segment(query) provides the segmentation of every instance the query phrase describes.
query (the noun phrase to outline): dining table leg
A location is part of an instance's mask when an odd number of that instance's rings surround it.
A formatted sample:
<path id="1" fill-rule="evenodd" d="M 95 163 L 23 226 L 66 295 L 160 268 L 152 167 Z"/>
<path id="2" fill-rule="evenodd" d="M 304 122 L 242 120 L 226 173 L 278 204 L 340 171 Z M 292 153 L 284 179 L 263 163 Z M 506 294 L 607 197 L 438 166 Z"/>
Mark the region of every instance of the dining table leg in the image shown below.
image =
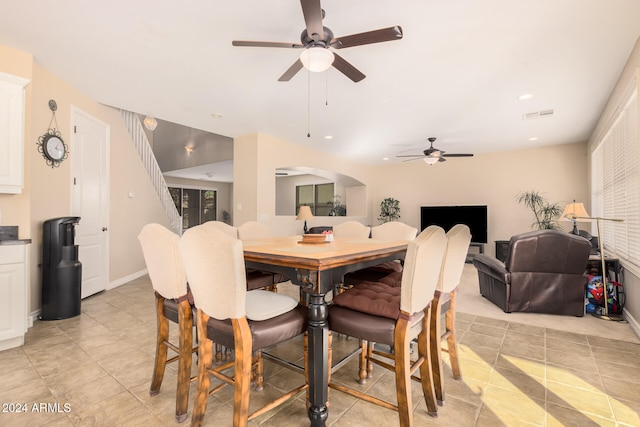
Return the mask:
<path id="1" fill-rule="evenodd" d="M 308 415 L 311 422 L 311 426 L 324 426 L 328 417 L 327 403 L 328 399 L 328 339 L 328 307 L 323 294 L 310 294 L 308 305 L 308 340 L 309 374 L 309 404 Z"/>

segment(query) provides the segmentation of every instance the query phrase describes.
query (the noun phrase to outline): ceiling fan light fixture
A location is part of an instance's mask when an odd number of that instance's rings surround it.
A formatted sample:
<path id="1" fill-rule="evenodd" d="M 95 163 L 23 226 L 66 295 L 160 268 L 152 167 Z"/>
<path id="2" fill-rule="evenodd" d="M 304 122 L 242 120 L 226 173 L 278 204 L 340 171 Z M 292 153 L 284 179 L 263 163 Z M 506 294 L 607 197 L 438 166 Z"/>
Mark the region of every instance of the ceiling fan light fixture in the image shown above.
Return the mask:
<path id="1" fill-rule="evenodd" d="M 157 125 L 157 120 L 154 118 L 150 116 L 146 116 L 144 120 L 143 121 L 144 126 L 150 131 L 154 131 L 156 129 Z"/>
<path id="2" fill-rule="evenodd" d="M 334 61 L 334 54 L 327 48 L 320 46 L 314 46 L 303 50 L 300 56 L 300 60 L 305 68 L 312 72 L 323 72 L 330 68 Z"/>
<path id="3" fill-rule="evenodd" d="M 429 165 L 433 165 L 439 161 L 439 159 L 438 157 L 434 157 L 428 156 L 423 158 L 424 162 L 428 164 Z"/>

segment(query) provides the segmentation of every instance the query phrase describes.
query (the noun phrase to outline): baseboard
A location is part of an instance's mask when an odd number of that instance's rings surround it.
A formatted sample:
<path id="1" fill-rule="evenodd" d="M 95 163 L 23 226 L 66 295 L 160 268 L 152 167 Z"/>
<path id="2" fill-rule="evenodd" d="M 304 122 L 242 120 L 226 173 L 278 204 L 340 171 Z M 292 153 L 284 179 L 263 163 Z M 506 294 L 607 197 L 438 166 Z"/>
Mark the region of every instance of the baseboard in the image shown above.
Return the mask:
<path id="1" fill-rule="evenodd" d="M 107 291 L 118 287 L 138 278 L 148 274 L 147 268 L 145 269 L 126 276 L 115 281 L 111 282 L 107 285 Z M 40 308 L 38 310 L 31 312 L 27 319 L 27 328 L 31 328 L 36 320 L 38 320 L 41 312 Z"/>
<path id="2" fill-rule="evenodd" d="M 625 308 L 623 311 L 623 316 L 628 323 L 631 327 L 635 334 L 640 338 L 640 324 L 637 319 L 635 319 Z"/>
<path id="3" fill-rule="evenodd" d="M 40 313 L 41 313 L 41 309 L 39 309 L 29 314 L 31 315 L 28 316 L 28 328 L 34 327 L 33 326 L 34 322 L 39 319 Z"/>
<path id="4" fill-rule="evenodd" d="M 148 270 L 144 268 L 144 270 L 139 271 L 123 277 L 114 281 L 110 282 L 107 286 L 106 290 L 110 290 L 118 287 L 130 282 L 131 281 L 148 274 Z"/>

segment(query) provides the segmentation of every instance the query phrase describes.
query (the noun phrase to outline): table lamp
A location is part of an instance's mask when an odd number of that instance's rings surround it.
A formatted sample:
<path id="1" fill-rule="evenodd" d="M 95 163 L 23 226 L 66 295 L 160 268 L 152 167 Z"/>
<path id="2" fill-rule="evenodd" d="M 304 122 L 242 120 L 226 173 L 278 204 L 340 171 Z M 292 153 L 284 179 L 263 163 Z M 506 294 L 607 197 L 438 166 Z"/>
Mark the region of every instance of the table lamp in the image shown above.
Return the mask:
<path id="1" fill-rule="evenodd" d="M 307 220 L 313 219 L 313 215 L 309 206 L 301 206 L 297 215 L 296 220 L 304 220 L 304 229 L 303 227 L 304 234 L 307 234 L 308 229 L 307 226 Z"/>
<path id="2" fill-rule="evenodd" d="M 579 234 L 577 227 L 577 221 L 582 221 L 589 216 L 582 202 L 576 203 L 574 199 L 573 203 L 567 203 L 561 216 L 563 218 L 569 219 L 573 221 L 573 228 L 571 233 L 577 235 Z"/>

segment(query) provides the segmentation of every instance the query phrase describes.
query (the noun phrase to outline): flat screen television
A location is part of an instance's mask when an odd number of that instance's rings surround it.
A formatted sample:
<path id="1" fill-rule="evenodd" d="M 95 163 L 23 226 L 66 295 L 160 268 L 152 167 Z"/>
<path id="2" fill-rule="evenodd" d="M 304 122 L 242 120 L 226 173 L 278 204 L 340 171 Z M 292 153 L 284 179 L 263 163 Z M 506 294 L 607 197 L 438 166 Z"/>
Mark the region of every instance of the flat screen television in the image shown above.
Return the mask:
<path id="1" fill-rule="evenodd" d="M 456 224 L 465 224 L 470 228 L 471 236 L 471 241 L 477 243 L 488 243 L 487 222 L 487 205 L 469 205 L 467 206 L 421 206 L 421 230 L 431 225 L 437 225 L 447 231 Z"/>

